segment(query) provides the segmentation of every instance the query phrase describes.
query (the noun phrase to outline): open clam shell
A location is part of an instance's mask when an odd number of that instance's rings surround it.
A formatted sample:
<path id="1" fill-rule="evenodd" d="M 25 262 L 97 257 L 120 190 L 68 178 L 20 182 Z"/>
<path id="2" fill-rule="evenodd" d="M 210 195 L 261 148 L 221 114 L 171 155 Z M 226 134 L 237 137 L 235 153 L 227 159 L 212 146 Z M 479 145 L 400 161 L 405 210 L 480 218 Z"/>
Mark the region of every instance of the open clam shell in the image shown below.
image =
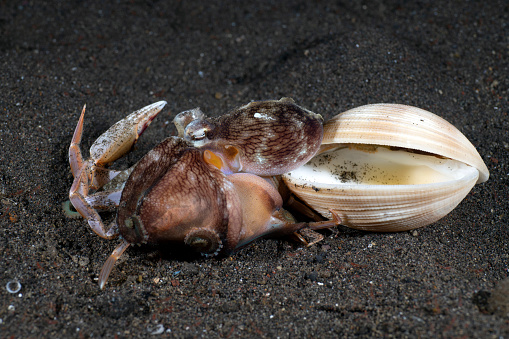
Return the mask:
<path id="1" fill-rule="evenodd" d="M 329 208 L 335 210 L 342 219 L 342 224 L 353 228 L 372 231 L 404 231 L 428 225 L 443 217 L 458 205 L 475 184 L 486 181 L 490 173 L 474 147 L 463 134 L 448 122 L 432 113 L 414 107 L 395 104 L 377 104 L 358 107 L 338 115 L 325 124 L 321 152 L 305 165 L 281 177 L 291 191 L 323 216 L 330 218 Z"/>

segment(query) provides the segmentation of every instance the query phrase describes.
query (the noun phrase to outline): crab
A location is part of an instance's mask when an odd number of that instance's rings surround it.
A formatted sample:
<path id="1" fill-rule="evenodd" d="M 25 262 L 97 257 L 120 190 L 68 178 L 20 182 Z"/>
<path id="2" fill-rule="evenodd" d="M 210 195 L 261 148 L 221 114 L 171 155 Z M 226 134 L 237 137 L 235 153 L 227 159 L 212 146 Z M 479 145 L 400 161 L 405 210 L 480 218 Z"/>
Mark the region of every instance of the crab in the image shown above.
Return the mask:
<path id="1" fill-rule="evenodd" d="M 173 243 L 183 243 L 206 256 L 229 255 L 261 237 L 290 235 L 302 230 L 314 230 L 338 226 L 341 220 L 332 209 L 332 220 L 297 222 L 293 216 L 283 208 L 283 199 L 268 177 L 285 173 L 304 164 L 318 151 L 323 134 L 321 116 L 297 106 L 291 99 L 285 98 L 280 100 L 253 102 L 216 119 L 208 119 L 199 109 L 183 112 L 176 116 L 175 121 L 179 135 L 167 138 L 141 158 L 139 162 L 125 172 L 106 168 L 106 166 L 129 152 L 140 136 L 167 103 L 161 101 L 145 107 L 129 115 L 112 126 L 95 141 L 90 149 L 90 158 L 84 160 L 80 146 L 83 130 L 85 106 L 82 111 L 69 148 L 69 161 L 74 180 L 69 193 L 70 202 L 97 235 L 106 239 L 121 238 L 121 242 L 106 261 L 99 276 L 99 287 L 103 288 L 116 261 L 131 244 L 151 243 L 169 247 Z M 108 226 L 104 224 L 99 212 L 116 209 L 116 220 Z"/>
<path id="2" fill-rule="evenodd" d="M 112 239 L 118 237 L 118 230 L 115 224 L 108 228 L 105 227 L 97 210 L 107 210 L 119 206 L 121 189 L 107 190 L 90 194 L 94 190 L 98 190 L 119 175 L 121 171 L 109 169 L 105 167 L 130 151 L 140 136 L 166 104 L 166 101 L 160 101 L 132 113 L 112 126 L 93 143 L 90 149 L 90 157 L 84 161 L 80 146 L 82 135 L 86 105 L 84 106 L 69 148 L 69 161 L 74 180 L 69 193 L 69 199 L 74 207 L 87 221 L 92 230 L 101 237 L 107 239 Z"/>

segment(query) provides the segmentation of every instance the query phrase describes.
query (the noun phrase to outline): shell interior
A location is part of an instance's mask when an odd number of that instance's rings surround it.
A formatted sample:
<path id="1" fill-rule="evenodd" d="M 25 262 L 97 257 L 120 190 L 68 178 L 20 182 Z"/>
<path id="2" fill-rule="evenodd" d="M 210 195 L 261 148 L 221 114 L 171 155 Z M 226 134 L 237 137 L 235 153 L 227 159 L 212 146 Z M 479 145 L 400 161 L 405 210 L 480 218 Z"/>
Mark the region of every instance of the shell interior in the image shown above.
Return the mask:
<path id="1" fill-rule="evenodd" d="M 284 175 L 283 179 L 289 188 L 300 198 L 325 217 L 330 217 L 329 209 L 334 209 L 342 219 L 342 224 L 353 228 L 372 231 L 401 231 L 417 228 L 433 223 L 447 214 L 467 195 L 478 179 L 480 173 L 477 169 L 462 162 L 407 150 L 392 150 L 388 147 L 373 145 L 340 145 L 339 148 L 322 153 L 300 168 Z"/>
<path id="2" fill-rule="evenodd" d="M 347 184 L 362 185 L 416 185 L 438 183 L 459 179 L 467 175 L 472 171 L 472 167 L 461 162 L 449 159 L 402 150 L 395 151 L 383 146 L 364 147 L 364 145 L 349 145 L 349 146 L 322 153 L 314 158 L 303 167 L 289 173 L 293 177 L 305 180 L 309 183 L 321 183 L 320 188 L 329 185 L 343 185 Z"/>

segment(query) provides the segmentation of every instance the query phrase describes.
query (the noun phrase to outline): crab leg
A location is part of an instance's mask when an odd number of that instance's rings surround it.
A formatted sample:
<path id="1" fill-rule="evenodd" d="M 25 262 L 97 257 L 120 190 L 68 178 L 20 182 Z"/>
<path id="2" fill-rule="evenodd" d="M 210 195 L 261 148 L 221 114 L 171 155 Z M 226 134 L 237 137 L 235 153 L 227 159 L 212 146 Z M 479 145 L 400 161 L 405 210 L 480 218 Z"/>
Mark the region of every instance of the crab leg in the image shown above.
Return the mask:
<path id="1" fill-rule="evenodd" d="M 74 207 L 83 217 L 87 219 L 89 225 L 96 234 L 103 238 L 108 239 L 112 239 L 118 237 L 118 232 L 117 228 L 112 225 L 106 229 L 105 225 L 103 224 L 102 219 L 98 213 L 93 207 L 88 204 L 86 200 L 82 195 L 78 194 L 73 194 L 70 200 Z"/>
<path id="2" fill-rule="evenodd" d="M 97 211 L 115 211 L 116 208 L 118 208 L 121 196 L 122 189 L 117 190 L 110 190 L 97 192 L 91 195 L 85 196 L 86 203 L 92 207 Z M 70 199 L 62 203 L 62 208 L 65 214 L 69 218 L 76 218 L 81 217 L 81 214 L 74 209 L 74 205 L 71 209 L 71 204 Z"/>
<path id="3" fill-rule="evenodd" d="M 294 234 L 307 245 L 311 245 L 296 233 L 303 229 L 310 230 L 315 230 L 331 228 L 340 225 L 341 219 L 337 213 L 331 209 L 332 216 L 332 220 L 321 221 L 317 222 L 305 222 L 295 223 L 293 217 L 285 209 L 280 209 L 274 213 L 271 219 L 270 226 L 265 232 L 241 240 L 235 249 L 236 250 L 240 249 L 255 240 L 266 236 L 277 237 L 287 236 Z"/>
<path id="4" fill-rule="evenodd" d="M 86 202 L 96 210 L 101 211 L 114 211 L 119 206 L 122 190 L 115 190 L 111 191 L 100 191 L 88 196 L 85 198 Z"/>
<path id="5" fill-rule="evenodd" d="M 111 127 L 94 142 L 90 150 L 90 158 L 84 162 L 80 147 L 84 121 L 85 106 L 83 109 L 77 126 L 74 133 L 69 150 L 69 160 L 74 179 L 69 194 L 70 201 L 78 212 L 87 220 L 93 231 L 103 238 L 110 239 L 118 235 L 117 227 L 111 227 L 107 230 L 103 223 L 101 218 L 94 207 L 95 203 L 90 204 L 87 200 L 90 190 L 99 189 L 118 175 L 121 171 L 110 170 L 103 167 L 127 153 L 132 147 L 139 137 L 165 105 L 166 101 L 161 101 L 145 107 L 131 114 Z M 104 202 L 118 205 L 118 197 L 99 194 L 97 206 Z"/>
<path id="6" fill-rule="evenodd" d="M 121 244 L 117 246 L 117 247 L 106 261 L 103 266 L 101 270 L 98 278 L 98 282 L 100 289 L 103 289 L 105 285 L 113 267 L 115 263 L 118 259 L 130 245 L 126 240 L 122 240 Z"/>
<path id="7" fill-rule="evenodd" d="M 80 145 L 82 135 L 84 115 L 86 108 L 86 103 L 83 108 L 76 128 L 74 132 L 73 136 L 69 150 L 69 161 L 72 173 L 75 178 L 78 174 L 78 173 L 83 166 L 83 159 L 79 145 Z"/>

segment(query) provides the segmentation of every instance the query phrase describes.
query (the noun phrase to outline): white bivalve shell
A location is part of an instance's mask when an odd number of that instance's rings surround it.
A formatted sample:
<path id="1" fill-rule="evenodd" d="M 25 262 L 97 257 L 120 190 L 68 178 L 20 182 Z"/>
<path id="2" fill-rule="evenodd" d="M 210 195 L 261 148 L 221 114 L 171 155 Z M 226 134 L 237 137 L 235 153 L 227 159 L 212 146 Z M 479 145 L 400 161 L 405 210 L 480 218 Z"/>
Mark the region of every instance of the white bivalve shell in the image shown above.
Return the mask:
<path id="1" fill-rule="evenodd" d="M 433 113 L 414 107 L 396 104 L 376 104 L 358 107 L 338 115 L 325 124 L 321 152 L 305 165 L 281 177 L 293 193 L 326 218 L 331 218 L 329 209 L 336 211 L 342 220 L 342 224 L 356 229 L 387 232 L 410 230 L 428 225 L 442 218 L 459 204 L 475 184 L 486 181 L 489 176 L 489 171 L 475 148 L 462 133 L 451 124 Z"/>

